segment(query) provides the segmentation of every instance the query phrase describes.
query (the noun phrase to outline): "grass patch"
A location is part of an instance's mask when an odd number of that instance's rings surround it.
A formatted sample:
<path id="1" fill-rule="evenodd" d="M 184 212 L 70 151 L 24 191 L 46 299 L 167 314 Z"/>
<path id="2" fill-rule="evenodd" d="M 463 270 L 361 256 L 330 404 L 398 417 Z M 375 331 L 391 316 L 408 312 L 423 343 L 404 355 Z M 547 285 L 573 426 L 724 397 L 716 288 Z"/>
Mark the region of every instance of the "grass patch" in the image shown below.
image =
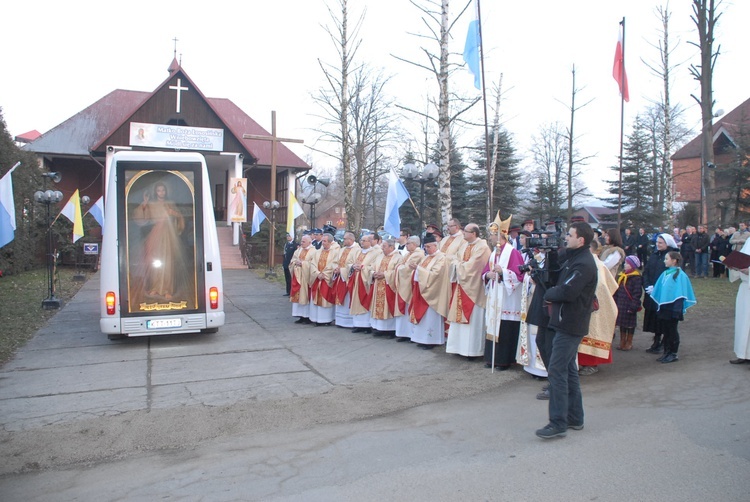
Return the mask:
<path id="1" fill-rule="evenodd" d="M 734 314 L 736 296 L 741 281 L 738 280 L 731 284 L 726 278 L 708 278 L 704 279 L 691 279 L 691 281 L 697 301 L 696 305 L 688 310 L 689 315 L 694 316 L 696 315 L 714 318 L 721 313 L 729 311 Z"/>
<path id="2" fill-rule="evenodd" d="M 18 348 L 23 346 L 58 310 L 44 310 L 41 305 L 48 292 L 46 269 L 37 269 L 23 273 L 0 278 L 0 351 L 0 365 L 10 360 Z M 73 277 L 76 273 L 76 269 L 60 267 L 58 271 L 58 282 L 55 295 L 63 301 L 63 305 L 73 297 L 83 285 L 84 281 L 74 281 Z"/>

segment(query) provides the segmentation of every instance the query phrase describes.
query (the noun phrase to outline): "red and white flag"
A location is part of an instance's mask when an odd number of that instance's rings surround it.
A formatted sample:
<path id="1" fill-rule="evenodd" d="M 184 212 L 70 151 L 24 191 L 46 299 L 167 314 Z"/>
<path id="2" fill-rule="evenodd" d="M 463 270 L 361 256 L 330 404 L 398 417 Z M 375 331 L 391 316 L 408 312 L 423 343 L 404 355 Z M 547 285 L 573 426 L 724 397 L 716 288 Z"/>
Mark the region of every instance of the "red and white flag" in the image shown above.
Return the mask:
<path id="1" fill-rule="evenodd" d="M 624 62 L 624 47 L 622 30 L 620 32 L 618 38 L 614 60 L 613 72 L 613 76 L 617 83 L 618 83 L 619 89 L 624 101 L 628 102 L 629 100 L 628 82 Z"/>

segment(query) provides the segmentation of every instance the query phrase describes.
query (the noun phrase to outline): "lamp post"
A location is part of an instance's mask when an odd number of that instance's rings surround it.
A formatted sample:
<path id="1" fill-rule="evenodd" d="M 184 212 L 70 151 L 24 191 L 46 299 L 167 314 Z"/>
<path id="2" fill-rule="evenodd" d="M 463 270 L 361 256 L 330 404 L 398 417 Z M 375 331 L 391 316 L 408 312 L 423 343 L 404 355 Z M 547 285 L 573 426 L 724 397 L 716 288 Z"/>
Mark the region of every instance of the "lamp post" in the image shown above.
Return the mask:
<path id="1" fill-rule="evenodd" d="M 275 277 L 276 275 L 274 268 L 274 263 L 275 259 L 274 252 L 275 230 L 275 211 L 280 208 L 280 203 L 275 200 L 271 201 L 267 201 L 263 202 L 263 208 L 270 211 L 270 222 L 269 245 L 269 268 L 266 274 L 266 277 Z"/>
<path id="2" fill-rule="evenodd" d="M 55 191 L 46 189 L 47 179 L 51 179 L 56 183 L 61 180 L 60 174 L 55 172 L 42 173 L 44 180 L 43 191 L 39 191 L 35 192 L 34 197 L 35 201 L 45 205 L 46 209 L 47 243 L 47 277 L 48 293 L 47 298 L 42 301 L 42 306 L 45 310 L 58 309 L 62 306 L 62 301 L 55 296 L 54 273 L 54 269 L 56 261 L 56 253 L 53 253 L 53 247 L 51 227 L 52 223 L 50 209 L 50 205 L 58 203 L 62 200 L 63 194 L 59 191 Z"/>
<path id="3" fill-rule="evenodd" d="M 438 174 L 438 166 L 433 163 L 426 163 L 421 170 L 413 163 L 406 163 L 402 169 L 402 175 L 405 179 L 415 181 L 420 184 L 420 207 L 419 211 L 420 223 L 420 239 L 424 226 L 424 198 L 425 184 L 437 178 Z"/>

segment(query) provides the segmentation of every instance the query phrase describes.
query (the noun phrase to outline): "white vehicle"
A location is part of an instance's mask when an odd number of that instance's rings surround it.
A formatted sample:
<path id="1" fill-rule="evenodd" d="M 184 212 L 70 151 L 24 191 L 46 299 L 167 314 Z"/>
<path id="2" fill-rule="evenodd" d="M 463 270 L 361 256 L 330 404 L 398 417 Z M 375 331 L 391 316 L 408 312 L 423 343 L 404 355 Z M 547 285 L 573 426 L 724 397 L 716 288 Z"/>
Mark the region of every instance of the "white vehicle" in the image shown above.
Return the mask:
<path id="1" fill-rule="evenodd" d="M 108 163 L 101 261 L 100 301 L 101 305 L 100 329 L 111 339 L 140 336 L 203 332 L 215 332 L 224 324 L 223 283 L 220 256 L 209 181 L 205 159 L 200 153 L 176 152 L 116 151 Z"/>

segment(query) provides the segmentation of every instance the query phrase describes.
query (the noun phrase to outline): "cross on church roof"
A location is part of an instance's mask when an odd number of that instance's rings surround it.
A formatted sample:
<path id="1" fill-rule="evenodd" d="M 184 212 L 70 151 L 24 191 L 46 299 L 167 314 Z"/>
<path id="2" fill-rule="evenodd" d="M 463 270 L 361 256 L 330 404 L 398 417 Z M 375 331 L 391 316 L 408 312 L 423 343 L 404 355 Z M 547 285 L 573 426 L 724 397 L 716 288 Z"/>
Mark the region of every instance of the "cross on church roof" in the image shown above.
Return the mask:
<path id="1" fill-rule="evenodd" d="M 181 79 L 178 77 L 176 86 L 169 86 L 169 89 L 175 90 L 177 91 L 176 96 L 176 113 L 181 113 L 181 91 L 187 91 L 190 89 L 181 86 Z"/>

